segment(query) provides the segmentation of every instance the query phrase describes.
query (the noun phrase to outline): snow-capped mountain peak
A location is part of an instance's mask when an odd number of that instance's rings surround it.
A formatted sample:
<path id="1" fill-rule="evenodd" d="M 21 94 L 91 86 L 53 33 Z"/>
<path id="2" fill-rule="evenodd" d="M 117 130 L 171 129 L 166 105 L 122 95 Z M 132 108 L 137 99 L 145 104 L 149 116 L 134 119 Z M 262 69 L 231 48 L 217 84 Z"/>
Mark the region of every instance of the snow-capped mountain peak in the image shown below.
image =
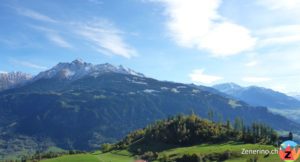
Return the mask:
<path id="1" fill-rule="evenodd" d="M 33 79 L 35 80 L 44 79 L 57 78 L 62 79 L 75 80 L 81 78 L 85 76 L 98 76 L 104 73 L 117 73 L 133 75 L 144 77 L 144 75 L 133 70 L 128 68 L 126 68 L 121 65 L 116 67 L 108 63 L 94 65 L 90 63 L 87 63 L 81 60 L 77 59 L 78 60 L 75 60 L 70 63 L 60 63 L 48 70 L 40 73 Z"/>
<path id="2" fill-rule="evenodd" d="M 85 64 L 87 62 L 85 62 L 81 59 L 77 59 L 71 62 L 74 64 Z"/>
<path id="3" fill-rule="evenodd" d="M 8 73 L 0 73 L 0 91 L 3 90 L 5 90 L 16 86 L 24 83 L 28 81 L 32 78 L 32 76 L 28 74 L 20 72 L 12 72 Z"/>
<path id="4" fill-rule="evenodd" d="M 228 91 L 238 91 L 242 89 L 244 89 L 244 88 L 237 84 L 233 83 L 224 83 L 222 84 L 214 85 L 213 87 L 224 93 Z"/>

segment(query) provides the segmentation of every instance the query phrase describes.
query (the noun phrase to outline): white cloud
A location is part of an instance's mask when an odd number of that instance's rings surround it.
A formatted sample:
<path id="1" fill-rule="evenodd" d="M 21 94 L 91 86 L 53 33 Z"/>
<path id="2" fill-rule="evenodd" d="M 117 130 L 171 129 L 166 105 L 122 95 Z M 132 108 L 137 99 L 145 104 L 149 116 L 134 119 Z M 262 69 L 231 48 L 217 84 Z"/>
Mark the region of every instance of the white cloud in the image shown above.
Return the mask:
<path id="1" fill-rule="evenodd" d="M 298 42 L 300 42 L 300 35 L 291 35 L 289 36 L 276 36 L 269 38 L 264 39 L 261 41 L 261 45 L 265 46 L 269 45 L 284 44 L 288 44 Z"/>
<path id="2" fill-rule="evenodd" d="M 222 77 L 210 75 L 204 74 L 204 70 L 202 69 L 198 69 L 194 70 L 191 74 L 189 74 L 190 79 L 194 82 L 201 83 L 209 84 L 223 79 Z"/>
<path id="3" fill-rule="evenodd" d="M 258 3 L 262 5 L 263 5 L 269 9 L 274 10 L 280 9 L 283 10 L 287 10 L 300 9 L 300 1 L 298 0 L 257 0 Z"/>
<path id="4" fill-rule="evenodd" d="M 111 54 L 120 56 L 130 58 L 138 55 L 135 49 L 125 42 L 124 37 L 125 33 L 120 30 L 112 23 L 106 19 L 99 19 L 96 21 L 91 21 L 87 23 L 85 22 L 67 22 L 59 21 L 35 11 L 29 9 L 23 8 L 15 8 L 20 15 L 28 17 L 37 20 L 50 23 L 56 23 L 56 30 L 34 25 L 28 25 L 35 29 L 43 32 L 50 41 L 61 47 L 66 48 L 73 48 L 73 45 L 67 41 L 64 37 L 62 37 L 60 33 L 68 34 L 74 36 L 75 33 L 78 37 L 79 36 L 84 45 L 87 41 L 90 46 L 94 47 L 96 51 L 102 53 L 111 55 Z M 101 4 L 104 3 L 100 0 L 89 0 L 89 2 L 97 4 Z"/>
<path id="5" fill-rule="evenodd" d="M 267 81 L 256 84 L 259 85 L 276 89 L 280 91 L 300 91 L 300 84 L 294 83 L 300 80 L 299 70 L 300 72 L 300 65 L 299 63 L 300 57 L 299 53 L 300 49 L 299 47 L 290 48 L 282 48 L 276 49 L 276 45 L 274 48 L 269 51 L 262 51 L 258 53 L 254 56 L 248 59 L 251 60 L 257 60 L 258 64 L 250 68 L 243 69 L 239 69 L 239 75 L 246 76 L 253 77 L 251 76 L 269 78 Z M 285 85 L 286 90 L 283 90 L 283 86 L 280 85 Z M 254 83 L 256 82 L 251 82 Z"/>
<path id="6" fill-rule="evenodd" d="M 9 73 L 5 71 L 1 71 L 0 69 L 0 74 L 6 74 Z"/>
<path id="7" fill-rule="evenodd" d="M 210 31 L 198 42 L 198 47 L 200 47 L 200 49 L 206 49 L 211 52 L 212 52 L 214 56 L 228 56 L 238 54 L 241 52 L 251 49 L 255 44 L 256 39 L 252 38 L 250 35 L 250 31 L 247 29 L 239 25 L 227 22 L 217 24 L 212 27 Z"/>
<path id="8" fill-rule="evenodd" d="M 44 35 L 45 33 L 46 35 L 46 36 L 49 40 L 50 41 L 57 45 L 58 46 L 64 48 L 69 48 L 69 49 L 73 48 L 73 46 L 60 35 L 58 31 L 44 27 L 40 26 L 33 25 L 29 25 L 30 27 L 39 31 L 42 31 Z"/>
<path id="9" fill-rule="evenodd" d="M 41 21 L 55 23 L 58 21 L 52 18 L 47 16 L 35 11 L 28 9 L 22 8 L 18 8 L 16 9 L 19 14 L 23 16 L 29 17 L 29 18 Z"/>
<path id="10" fill-rule="evenodd" d="M 246 82 L 256 83 L 259 83 L 264 82 L 271 81 L 271 78 L 265 77 L 245 77 L 241 79 Z"/>
<path id="11" fill-rule="evenodd" d="M 129 58 L 130 58 L 137 55 L 137 54 L 136 50 L 126 43 L 123 38 L 123 32 L 122 32 L 118 29 L 111 23 L 106 21 L 96 21 L 98 22 L 94 22 L 85 24 L 81 24 L 79 28 L 76 32 L 78 34 L 88 41 L 94 46 L 98 49 L 96 50 L 101 52 L 108 53 Z"/>
<path id="12" fill-rule="evenodd" d="M 276 91 L 283 92 L 283 93 L 287 93 L 287 87 L 284 85 L 273 85 L 275 86 L 271 86 L 270 88 Z"/>
<path id="13" fill-rule="evenodd" d="M 280 26 L 277 26 L 263 29 L 256 32 L 256 34 L 260 36 L 261 38 L 259 45 L 261 46 L 277 45 L 279 44 L 283 45 L 286 44 L 288 45 L 292 43 L 299 43 L 300 41 L 300 25 L 284 25 Z"/>
<path id="14" fill-rule="evenodd" d="M 251 36 L 250 31 L 246 28 L 240 25 L 231 22 L 222 17 L 218 12 L 218 9 L 221 4 L 222 0 L 188 0 L 184 1 L 180 0 L 153 0 L 155 1 L 162 2 L 166 7 L 166 13 L 169 18 L 167 25 L 171 35 L 178 44 L 187 47 L 195 47 L 201 50 L 206 50 L 210 52 L 215 56 L 219 56 L 221 57 L 233 55 L 240 53 L 244 51 L 252 49 L 255 44 L 256 39 Z"/>
<path id="15" fill-rule="evenodd" d="M 64 48 L 73 48 L 73 46 L 63 38 L 59 35 L 58 34 L 50 33 L 52 34 L 48 34 L 47 36 L 49 39 L 51 41 L 57 45 Z"/>
<path id="16" fill-rule="evenodd" d="M 137 55 L 136 50 L 125 42 L 123 36 L 126 34 L 120 30 L 113 25 L 109 20 L 103 19 L 99 19 L 95 21 L 85 22 L 69 22 L 65 24 L 61 24 L 59 31 L 45 27 L 33 25 L 28 25 L 32 28 L 43 32 L 50 41 L 61 47 L 66 48 L 73 48 L 75 47 L 59 34 L 62 33 L 74 36 L 75 33 L 78 36 L 80 41 L 85 42 L 81 44 L 88 42 L 90 46 L 94 47 L 97 52 L 109 55 L 113 54 L 114 55 L 122 56 L 123 57 L 130 58 Z"/>
<path id="17" fill-rule="evenodd" d="M 12 64 L 13 62 L 14 64 L 22 66 L 31 68 L 36 69 L 43 70 L 47 69 L 47 67 L 36 64 L 26 61 L 16 60 L 14 60 L 16 59 L 12 60 Z"/>
<path id="18" fill-rule="evenodd" d="M 250 67 L 256 66 L 258 63 L 259 62 L 255 60 L 253 61 L 247 62 L 245 65 L 245 66 Z"/>
<path id="19" fill-rule="evenodd" d="M 300 66 L 299 62 L 300 58 L 299 52 L 300 48 L 284 48 L 286 49 L 272 51 L 268 52 L 264 52 L 263 54 L 260 54 L 259 58 L 262 63 L 260 67 L 265 69 L 265 70 L 262 74 L 262 75 L 267 74 L 271 74 L 274 76 L 281 78 L 294 77 L 298 76 L 299 77 Z M 257 69 L 253 69 L 256 70 L 258 73 L 262 70 Z"/>
<path id="20" fill-rule="evenodd" d="M 287 25 L 275 26 L 268 28 L 260 30 L 257 32 L 258 34 L 267 36 L 270 35 L 278 34 L 280 35 L 284 35 L 288 33 L 288 34 L 299 33 L 299 31 L 300 25 L 296 24 L 291 24 L 293 25 Z"/>

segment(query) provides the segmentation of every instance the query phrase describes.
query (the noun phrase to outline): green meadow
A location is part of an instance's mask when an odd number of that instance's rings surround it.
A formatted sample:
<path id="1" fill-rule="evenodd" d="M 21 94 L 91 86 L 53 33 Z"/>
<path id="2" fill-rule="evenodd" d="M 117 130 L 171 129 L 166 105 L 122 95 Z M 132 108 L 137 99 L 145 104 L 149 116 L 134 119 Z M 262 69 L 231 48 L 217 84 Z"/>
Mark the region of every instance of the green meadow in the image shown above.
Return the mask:
<path id="1" fill-rule="evenodd" d="M 261 149 L 266 150 L 272 150 L 276 148 L 270 145 L 248 144 L 226 143 L 224 144 L 213 144 L 215 145 L 204 144 L 187 147 L 182 147 L 169 149 L 159 152 L 159 159 L 166 155 L 172 158 L 171 160 L 181 156 L 185 154 L 200 154 L 205 155 L 222 153 L 226 151 L 229 151 L 233 154 L 227 162 L 241 162 L 245 161 L 246 162 L 253 158 L 257 156 L 258 162 L 282 162 L 277 154 L 267 156 L 265 155 L 241 155 L 242 149 L 255 150 Z M 52 159 L 42 160 L 42 162 L 132 162 L 136 158 L 132 154 L 125 150 L 115 150 L 107 153 L 97 152 L 84 154 L 72 155 L 67 155 L 60 157 Z M 297 162 L 300 162 L 298 159 Z"/>

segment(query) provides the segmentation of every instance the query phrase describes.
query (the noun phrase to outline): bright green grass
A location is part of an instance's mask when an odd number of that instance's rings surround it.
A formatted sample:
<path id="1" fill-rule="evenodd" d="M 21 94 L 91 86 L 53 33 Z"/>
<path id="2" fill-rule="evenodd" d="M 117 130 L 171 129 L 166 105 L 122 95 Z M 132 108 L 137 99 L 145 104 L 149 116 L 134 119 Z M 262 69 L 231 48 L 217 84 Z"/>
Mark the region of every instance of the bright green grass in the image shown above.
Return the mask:
<path id="1" fill-rule="evenodd" d="M 99 160 L 99 162 L 132 162 L 134 161 L 134 157 L 127 151 L 126 150 L 123 150 L 119 151 L 114 151 L 107 153 L 100 153 L 96 154 Z"/>
<path id="2" fill-rule="evenodd" d="M 53 147 L 49 147 L 45 152 L 52 152 L 56 153 L 69 152 L 67 151 L 57 147 L 51 146 Z"/>
<path id="3" fill-rule="evenodd" d="M 228 150 L 233 151 L 241 152 L 242 150 L 242 148 L 249 149 L 266 149 L 270 150 L 274 148 L 273 146 L 265 145 L 246 144 L 237 144 L 231 143 L 233 144 L 215 144 L 209 145 L 211 144 L 205 144 L 188 147 L 184 147 L 167 150 L 162 152 L 162 153 L 171 154 L 175 154 L 173 153 L 179 154 L 183 154 L 187 153 L 191 154 L 196 153 L 204 154 L 217 153 L 223 152 Z"/>
<path id="4" fill-rule="evenodd" d="M 42 162 L 99 162 L 99 158 L 98 160 L 97 156 L 90 154 L 80 154 L 76 155 L 66 155 L 61 157 L 55 158 L 54 159 L 42 160 Z"/>
<path id="5" fill-rule="evenodd" d="M 71 155 L 67 155 L 60 157 L 52 159 L 44 160 L 41 161 L 44 162 L 133 162 L 133 158 L 134 159 L 128 151 L 124 150 L 120 151 L 114 151 L 107 153 L 96 152 L 91 154 L 87 154 Z"/>
<path id="6" fill-rule="evenodd" d="M 174 158 L 182 156 L 184 154 L 202 154 L 202 155 L 214 153 L 222 153 L 228 150 L 236 155 L 226 162 L 246 162 L 250 158 L 255 156 L 253 155 L 241 155 L 242 148 L 249 149 L 264 149 L 271 150 L 275 147 L 267 145 L 247 144 L 242 144 L 228 143 L 226 144 L 217 144 L 211 145 L 205 144 L 188 147 L 184 147 L 171 149 L 166 150 L 159 153 L 159 157 L 161 157 L 165 154 L 173 157 Z M 133 162 L 134 158 L 131 153 L 125 150 L 119 151 L 114 151 L 107 153 L 96 152 L 91 154 L 69 155 L 64 156 L 54 159 L 44 160 L 41 162 Z M 259 155 L 258 162 L 282 162 L 277 155 L 271 155 L 265 158 L 264 155 Z M 298 159 L 297 162 L 300 162 Z"/>
<path id="7" fill-rule="evenodd" d="M 242 149 L 262 149 L 272 150 L 275 147 L 266 145 L 246 144 L 227 143 L 225 144 L 212 144 L 214 145 L 205 144 L 188 147 L 184 147 L 167 150 L 160 153 L 160 156 L 167 155 L 172 157 L 172 159 L 175 158 L 180 157 L 184 154 L 199 154 L 204 155 L 216 153 L 222 153 L 226 151 L 234 152 L 235 154 L 230 158 L 232 158 L 230 162 L 237 162 L 248 161 L 246 160 L 250 158 L 253 156 L 247 155 L 241 155 Z M 263 155 L 260 155 L 260 159 L 263 158 Z M 277 157 L 278 159 L 278 155 L 276 155 Z"/>
<path id="8" fill-rule="evenodd" d="M 230 144 L 217 144 L 211 145 L 205 144 L 194 146 L 177 148 L 164 151 L 159 154 L 161 156 L 164 154 L 171 156 L 175 157 L 174 158 L 182 156 L 184 154 L 202 154 L 202 155 L 214 153 L 222 153 L 228 150 L 232 152 L 236 153 L 236 155 L 230 158 L 232 159 L 226 161 L 229 162 L 245 162 L 249 159 L 257 155 L 242 155 L 241 153 L 243 148 L 249 150 L 271 150 L 275 149 L 275 147 L 268 145 L 248 144 L 236 144 L 232 143 Z M 270 155 L 267 157 L 263 157 L 266 155 L 258 155 L 258 162 L 282 162 L 282 161 L 277 154 L 273 154 L 275 155 Z M 299 158 L 296 162 L 300 162 Z M 240 157 L 235 157 L 237 155 Z"/>

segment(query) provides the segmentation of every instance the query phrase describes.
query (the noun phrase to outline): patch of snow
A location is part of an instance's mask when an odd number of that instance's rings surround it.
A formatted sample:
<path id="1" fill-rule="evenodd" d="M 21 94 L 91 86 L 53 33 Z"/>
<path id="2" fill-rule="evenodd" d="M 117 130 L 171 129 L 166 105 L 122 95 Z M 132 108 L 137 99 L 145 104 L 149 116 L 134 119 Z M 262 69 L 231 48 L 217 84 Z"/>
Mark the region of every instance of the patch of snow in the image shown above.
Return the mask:
<path id="1" fill-rule="evenodd" d="M 8 73 L 0 73 L 0 91 L 7 89 L 13 88 L 19 85 L 25 84 L 26 83 L 30 81 L 32 77 L 28 74 L 20 72 L 12 72 Z"/>
<path id="2" fill-rule="evenodd" d="M 161 87 L 161 90 L 169 90 L 169 88 L 165 87 Z"/>
<path id="3" fill-rule="evenodd" d="M 89 71 L 91 68 L 92 67 L 89 66 L 85 67 L 85 71 Z"/>
<path id="4" fill-rule="evenodd" d="M 68 69 L 64 69 L 63 72 L 64 72 L 64 76 L 67 78 L 69 78 L 75 75 L 75 72 Z"/>
<path id="5" fill-rule="evenodd" d="M 114 73 L 127 74 L 131 75 L 136 76 L 137 80 L 143 78 L 144 76 L 143 74 L 136 72 L 131 69 L 120 66 L 117 67 L 107 63 L 103 64 L 94 65 L 90 63 L 87 63 L 81 60 L 74 60 L 73 62 L 69 63 L 60 63 L 50 69 L 40 73 L 34 78 L 34 80 L 38 80 L 43 78 L 46 79 L 57 77 L 62 77 L 74 80 L 79 79 L 85 76 L 92 76 L 96 77 L 105 73 Z"/>
<path id="6" fill-rule="evenodd" d="M 148 93 L 150 93 L 159 92 L 159 91 L 151 89 L 147 89 L 143 90 L 143 92 Z"/>
<path id="7" fill-rule="evenodd" d="M 172 88 L 171 91 L 171 92 L 175 93 L 179 93 L 181 92 L 176 89 L 177 88 Z"/>
<path id="8" fill-rule="evenodd" d="M 132 83 L 139 84 L 147 85 L 149 83 L 137 81 L 132 80 Z"/>
<path id="9" fill-rule="evenodd" d="M 133 80 L 127 77 L 124 79 L 132 83 L 136 84 L 140 84 L 147 85 L 148 83 L 141 81 L 138 80 L 138 78 L 134 77 Z"/>
<path id="10" fill-rule="evenodd" d="M 197 89 L 194 89 L 193 88 L 192 93 L 198 93 L 201 92 Z"/>

